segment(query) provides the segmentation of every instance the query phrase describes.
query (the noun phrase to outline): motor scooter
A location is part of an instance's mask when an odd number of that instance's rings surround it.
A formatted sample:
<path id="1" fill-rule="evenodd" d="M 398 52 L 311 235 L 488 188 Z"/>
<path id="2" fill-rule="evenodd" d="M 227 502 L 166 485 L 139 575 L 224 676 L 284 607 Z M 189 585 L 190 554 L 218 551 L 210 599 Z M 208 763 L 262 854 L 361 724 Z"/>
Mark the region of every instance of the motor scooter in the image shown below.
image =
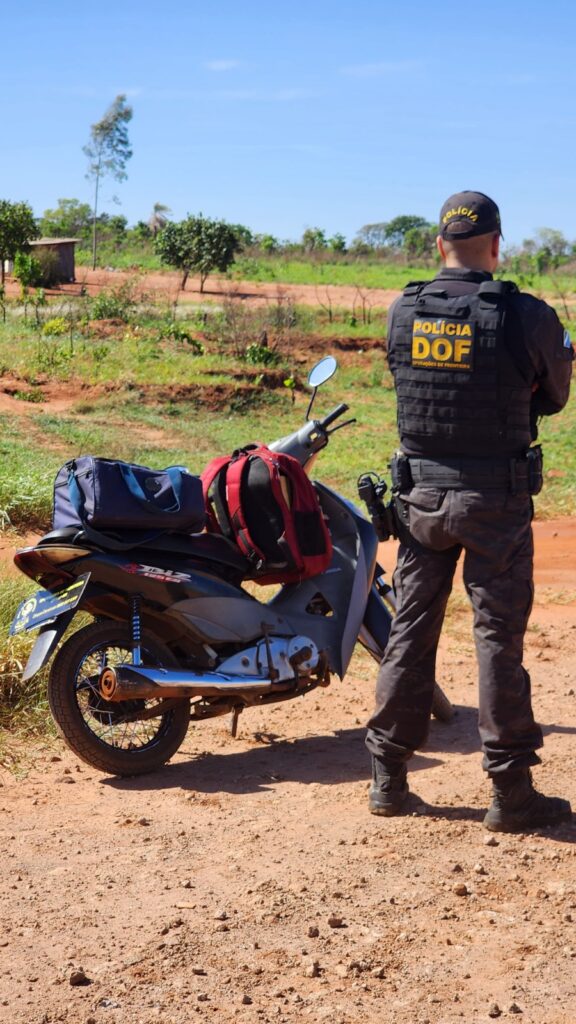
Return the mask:
<path id="1" fill-rule="evenodd" d="M 36 545 L 17 551 L 14 564 L 43 588 L 20 605 L 11 627 L 11 634 L 40 629 L 23 674 L 28 680 L 52 659 L 48 685 L 49 705 L 56 724 L 68 746 L 90 766 L 112 775 L 129 776 L 153 771 L 170 759 L 182 744 L 190 724 L 230 713 L 233 735 L 241 712 L 249 707 L 293 699 L 329 683 L 333 673 L 343 679 L 358 641 L 379 662 L 387 644 L 394 610 L 393 593 L 377 560 L 378 537 L 373 525 L 355 505 L 319 480 L 313 483 L 332 538 L 333 554 L 329 567 L 318 576 L 280 586 L 271 597 L 260 601 L 246 585 L 252 570 L 242 553 L 225 537 L 206 532 L 188 535 L 166 534 L 121 550 L 74 527 L 50 531 Z M 307 472 L 334 432 L 355 422 L 352 418 L 334 425 L 349 409 L 342 403 L 321 419 L 309 418 L 317 390 L 336 372 L 336 360 L 328 355 L 313 368 L 308 379 L 312 392 L 304 426 L 268 446 L 295 457 Z M 452 707 L 437 686 L 433 711 L 438 718 L 449 719 Z M 76 615 L 87 613 L 93 619 L 61 642 Z"/>

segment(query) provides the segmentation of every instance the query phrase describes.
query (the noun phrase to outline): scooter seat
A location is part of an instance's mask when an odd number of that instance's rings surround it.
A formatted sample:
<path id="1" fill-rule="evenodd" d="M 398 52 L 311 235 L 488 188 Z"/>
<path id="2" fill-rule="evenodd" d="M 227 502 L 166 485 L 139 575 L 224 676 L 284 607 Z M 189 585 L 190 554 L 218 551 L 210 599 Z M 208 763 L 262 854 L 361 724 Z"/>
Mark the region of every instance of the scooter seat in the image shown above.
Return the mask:
<path id="1" fill-rule="evenodd" d="M 245 574 L 249 574 L 249 564 L 239 550 L 224 536 L 204 532 L 190 535 L 165 534 L 140 547 L 150 550 L 171 554 L 177 554 L 189 559 L 199 559 L 227 565 Z"/>
<path id="2" fill-rule="evenodd" d="M 121 546 L 124 551 L 142 550 L 159 552 L 180 556 L 187 559 L 208 561 L 221 564 L 238 571 L 243 575 L 250 575 L 249 564 L 239 550 L 228 539 L 221 535 L 204 533 L 186 535 L 166 533 L 146 541 L 136 538 L 131 544 L 129 534 L 127 530 Z M 84 532 L 77 527 L 67 527 L 49 532 L 40 539 L 37 546 L 48 546 L 61 544 L 94 547 L 94 541 L 88 538 Z M 118 537 L 111 538 L 110 547 L 107 547 L 105 533 L 100 533 L 98 539 L 98 547 L 108 550 L 118 551 Z"/>
<path id="3" fill-rule="evenodd" d="M 51 531 L 43 536 L 38 542 L 37 546 L 45 546 L 63 544 L 71 544 L 78 543 L 78 538 L 82 535 L 82 531 L 77 527 L 71 526 Z"/>

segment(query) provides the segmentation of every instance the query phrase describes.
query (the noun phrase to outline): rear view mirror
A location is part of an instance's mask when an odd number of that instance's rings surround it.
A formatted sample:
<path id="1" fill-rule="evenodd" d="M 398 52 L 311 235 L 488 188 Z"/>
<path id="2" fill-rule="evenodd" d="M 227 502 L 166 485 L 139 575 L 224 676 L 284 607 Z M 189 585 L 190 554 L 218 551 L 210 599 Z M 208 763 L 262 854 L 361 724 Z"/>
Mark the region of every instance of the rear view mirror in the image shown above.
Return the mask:
<path id="1" fill-rule="evenodd" d="M 308 378 L 308 385 L 315 389 L 330 379 L 336 371 L 337 367 L 337 360 L 332 356 L 326 356 L 315 365 L 310 372 Z"/>

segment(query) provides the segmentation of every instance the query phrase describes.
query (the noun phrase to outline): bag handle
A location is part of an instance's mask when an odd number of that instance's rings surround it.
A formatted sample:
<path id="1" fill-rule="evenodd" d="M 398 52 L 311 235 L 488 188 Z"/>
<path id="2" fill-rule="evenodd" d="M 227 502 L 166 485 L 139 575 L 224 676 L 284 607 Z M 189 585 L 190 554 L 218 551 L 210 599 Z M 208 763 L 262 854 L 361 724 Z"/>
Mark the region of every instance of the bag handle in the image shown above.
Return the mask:
<path id="1" fill-rule="evenodd" d="M 157 512 L 159 507 L 154 501 L 147 496 L 138 481 L 130 465 L 120 462 L 118 464 L 121 474 L 130 493 L 143 507 L 147 512 Z M 179 512 L 181 507 L 182 487 L 182 472 L 181 467 L 167 467 L 163 472 L 167 474 L 170 480 L 174 497 L 174 504 L 161 510 L 168 513 Z"/>
<path id="2" fill-rule="evenodd" d="M 84 509 L 84 504 L 82 496 L 75 474 L 75 465 L 73 462 L 68 471 L 68 491 L 71 503 L 74 509 L 82 521 Z"/>

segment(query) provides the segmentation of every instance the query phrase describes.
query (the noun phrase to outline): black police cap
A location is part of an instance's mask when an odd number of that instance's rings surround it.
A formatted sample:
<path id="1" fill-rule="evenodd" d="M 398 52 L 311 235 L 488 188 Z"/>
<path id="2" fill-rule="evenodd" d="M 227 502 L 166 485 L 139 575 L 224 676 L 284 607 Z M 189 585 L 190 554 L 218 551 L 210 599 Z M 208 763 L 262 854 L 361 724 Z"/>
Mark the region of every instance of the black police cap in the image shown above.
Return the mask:
<path id="1" fill-rule="evenodd" d="M 463 191 L 450 196 L 443 205 L 440 214 L 439 232 L 442 238 L 457 240 L 497 232 L 502 235 L 499 209 L 495 202 L 483 193 L 472 191 Z"/>

